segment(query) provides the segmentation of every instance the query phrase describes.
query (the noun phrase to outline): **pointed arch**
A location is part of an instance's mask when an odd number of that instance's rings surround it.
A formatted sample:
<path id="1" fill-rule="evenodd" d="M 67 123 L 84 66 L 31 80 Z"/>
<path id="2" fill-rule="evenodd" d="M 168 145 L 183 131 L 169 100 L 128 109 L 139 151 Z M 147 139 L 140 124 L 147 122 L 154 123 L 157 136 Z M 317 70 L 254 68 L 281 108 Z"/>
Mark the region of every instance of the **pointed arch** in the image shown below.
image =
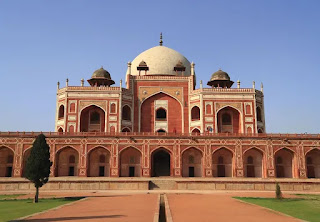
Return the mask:
<path id="1" fill-rule="evenodd" d="M 295 177 L 295 171 L 294 167 L 295 153 L 294 151 L 286 147 L 284 147 L 275 151 L 274 158 L 275 163 L 274 163 L 276 171 L 276 177 L 281 178 L 291 178 Z"/>
<path id="2" fill-rule="evenodd" d="M 234 160 L 234 152 L 229 148 L 225 147 L 221 147 L 217 149 L 212 153 L 212 160 L 213 174 L 211 174 L 215 177 L 231 177 L 233 176 Z"/>
<path id="3" fill-rule="evenodd" d="M 58 176 L 77 176 L 78 174 L 78 167 L 80 156 L 79 151 L 70 145 L 62 147 L 56 151 L 56 159 L 55 157 L 56 164 L 55 175 Z M 72 156 L 74 156 L 74 161 L 70 162 L 71 159 L 73 159 Z"/>
<path id="4" fill-rule="evenodd" d="M 120 176 L 123 177 L 137 177 L 141 176 L 142 172 L 142 158 L 143 156 L 141 151 L 137 148 L 133 146 L 127 146 L 119 152 L 120 162 L 119 160 Z"/>
<path id="5" fill-rule="evenodd" d="M 307 178 L 320 178 L 320 149 L 318 148 L 314 148 L 305 153 L 307 154 L 305 156 L 305 161 L 307 172 Z"/>
<path id="6" fill-rule="evenodd" d="M 228 105 L 221 108 L 216 112 L 216 128 L 218 131 L 218 133 L 239 133 L 243 131 L 242 128 L 242 112 L 238 109 L 233 107 L 233 106 Z"/>
<path id="7" fill-rule="evenodd" d="M 264 162 L 264 151 L 259 148 L 255 147 L 251 147 L 243 152 L 243 156 L 244 176 L 247 177 L 256 177 L 260 178 L 264 177 L 264 168 L 263 170 Z"/>
<path id="8" fill-rule="evenodd" d="M 87 155 L 88 165 L 88 176 L 91 177 L 98 177 L 110 176 L 110 164 L 111 154 L 110 150 L 103 146 L 95 146 L 94 148 L 89 151 Z M 104 160 L 102 161 L 99 160 Z"/>
<path id="9" fill-rule="evenodd" d="M 95 105 L 89 105 L 79 111 L 79 120 L 80 132 L 104 132 L 105 130 L 105 111 L 101 106 Z"/>
<path id="10" fill-rule="evenodd" d="M 152 175 L 153 177 L 164 176 L 171 176 L 173 167 L 172 166 L 172 153 L 168 148 L 164 147 L 157 147 L 157 148 L 153 150 L 150 154 L 151 158 L 151 164 Z"/>
<path id="11" fill-rule="evenodd" d="M 14 166 L 13 162 L 15 151 L 14 153 L 13 149 L 7 146 L 0 146 L 0 177 L 12 177 L 13 175 L 13 166 Z"/>
<path id="12" fill-rule="evenodd" d="M 203 153 L 200 148 L 194 147 L 189 147 L 187 148 L 181 152 L 182 174 L 183 177 L 201 177 L 203 174 L 202 164 L 203 162 Z"/>

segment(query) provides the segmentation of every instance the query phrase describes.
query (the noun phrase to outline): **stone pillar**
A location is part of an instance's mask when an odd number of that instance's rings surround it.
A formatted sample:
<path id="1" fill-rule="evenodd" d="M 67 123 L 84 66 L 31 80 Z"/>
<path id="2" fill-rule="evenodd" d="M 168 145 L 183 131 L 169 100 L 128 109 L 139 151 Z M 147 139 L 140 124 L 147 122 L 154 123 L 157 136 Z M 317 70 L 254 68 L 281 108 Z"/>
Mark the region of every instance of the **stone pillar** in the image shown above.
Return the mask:
<path id="1" fill-rule="evenodd" d="M 81 142 L 79 153 L 79 160 L 78 167 L 79 165 L 78 173 L 79 177 L 87 177 L 87 147 L 87 143 L 86 139 L 82 139 Z"/>
<path id="2" fill-rule="evenodd" d="M 109 176 L 114 177 L 119 177 L 119 154 L 118 149 L 119 139 L 115 139 L 112 144 L 111 147 L 111 175 Z"/>
<path id="3" fill-rule="evenodd" d="M 244 175 L 243 165 L 242 150 L 242 145 L 241 140 L 237 140 L 236 142 L 235 151 L 235 175 L 233 176 L 238 177 L 243 177 Z"/>
<path id="4" fill-rule="evenodd" d="M 181 177 L 182 176 L 181 163 L 181 153 L 180 144 L 175 144 L 173 147 L 173 153 L 172 157 L 173 161 L 171 160 L 172 165 L 173 169 L 173 176 L 177 177 Z M 175 141 L 175 143 L 179 143 L 179 139 L 178 141 Z"/>
<path id="5" fill-rule="evenodd" d="M 267 142 L 266 151 L 265 150 L 264 164 L 266 171 L 266 177 L 269 178 L 274 178 L 275 176 L 274 156 L 273 151 L 272 141 L 270 138 Z"/>
<path id="6" fill-rule="evenodd" d="M 23 147 L 22 139 L 17 139 L 17 144 L 14 151 L 13 167 L 12 172 L 13 170 L 12 176 L 15 177 L 21 177 L 22 175 L 22 166 L 21 168 L 22 163 Z"/>
<path id="7" fill-rule="evenodd" d="M 203 165 L 204 173 L 203 177 L 210 177 L 214 176 L 212 174 L 212 156 L 210 146 L 210 142 L 208 139 L 206 142 L 207 144 L 205 145 L 204 154 L 203 159 L 204 157 Z"/>
<path id="8" fill-rule="evenodd" d="M 143 153 L 141 162 L 142 174 L 143 177 L 151 177 L 150 154 L 150 150 L 148 140 L 144 140 L 143 143 L 144 144 L 142 148 L 143 149 Z"/>
<path id="9" fill-rule="evenodd" d="M 297 172 L 298 173 L 297 177 L 299 178 L 306 179 L 307 177 L 307 175 L 305 163 L 306 159 L 304 149 L 303 142 L 301 141 L 299 141 L 299 144 L 297 148 L 297 154 L 296 161 L 294 161 L 294 165 L 293 167 L 294 169 L 298 169 Z M 293 176 L 295 176 L 294 174 Z"/>

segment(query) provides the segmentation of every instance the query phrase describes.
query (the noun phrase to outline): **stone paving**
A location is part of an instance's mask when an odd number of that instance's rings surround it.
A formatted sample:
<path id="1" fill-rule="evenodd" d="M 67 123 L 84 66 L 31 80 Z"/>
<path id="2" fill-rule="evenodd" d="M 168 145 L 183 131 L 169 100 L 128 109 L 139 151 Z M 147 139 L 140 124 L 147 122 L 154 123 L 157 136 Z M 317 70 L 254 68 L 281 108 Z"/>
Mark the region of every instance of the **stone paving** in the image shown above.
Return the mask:
<path id="1" fill-rule="evenodd" d="M 97 194 L 86 199 L 67 206 L 64 206 L 58 209 L 49 211 L 26 219 L 23 221 L 104 221 L 117 222 L 121 221 L 144 222 L 152 222 L 156 211 L 158 196 L 157 194 L 131 194 L 115 195 Z M 75 194 L 70 196 L 76 196 Z"/>
<path id="2" fill-rule="evenodd" d="M 167 195 L 173 221 L 176 222 L 192 222 L 196 221 L 198 222 L 221 221 L 226 222 L 230 221 L 245 222 L 271 222 L 287 222 L 300 221 L 298 220 L 284 215 L 261 207 L 245 203 L 232 198 L 232 196 L 246 196 L 273 197 L 273 194 L 267 193 L 216 193 L 214 194 L 169 194 Z"/>
<path id="3" fill-rule="evenodd" d="M 25 221 L 107 221 L 114 222 L 123 221 L 152 222 L 156 213 L 158 213 L 158 197 L 159 193 L 166 193 L 170 209 L 173 222 L 184 222 L 235 221 L 239 222 L 244 221 L 248 222 L 253 221 L 274 221 L 272 222 L 300 221 L 298 220 L 260 207 L 244 203 L 232 198 L 234 196 L 267 197 L 274 197 L 274 192 L 256 192 L 212 191 L 171 191 L 118 191 L 76 192 L 40 192 L 40 196 L 45 197 L 87 196 L 87 199 L 74 203 L 68 206 L 63 206 L 58 209 L 48 211 L 26 219 Z M 23 196 L 23 198 L 28 198 L 33 197 L 33 193 Z M 289 192 L 284 194 L 286 198 L 293 197 Z"/>

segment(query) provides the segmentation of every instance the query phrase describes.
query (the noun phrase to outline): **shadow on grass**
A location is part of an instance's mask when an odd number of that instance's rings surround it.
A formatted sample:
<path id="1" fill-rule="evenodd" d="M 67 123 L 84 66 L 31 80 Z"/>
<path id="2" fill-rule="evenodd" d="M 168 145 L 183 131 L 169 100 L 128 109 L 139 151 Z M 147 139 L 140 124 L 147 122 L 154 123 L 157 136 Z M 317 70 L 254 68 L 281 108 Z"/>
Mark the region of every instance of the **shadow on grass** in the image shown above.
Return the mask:
<path id="1" fill-rule="evenodd" d="M 97 219 L 101 219 L 116 218 L 127 217 L 124 215 L 103 215 L 101 216 L 91 216 L 73 217 L 67 217 L 53 218 L 49 218 L 33 219 L 29 219 L 19 220 L 22 221 L 31 221 L 29 222 L 46 221 L 48 222 L 53 221 L 61 221 L 78 220 L 84 220 Z"/>
<path id="2" fill-rule="evenodd" d="M 251 197 L 233 197 L 234 199 L 245 200 L 243 201 L 248 200 L 271 200 L 281 202 L 294 202 L 306 200 L 303 198 L 285 198 L 281 199 L 271 198 L 267 198 Z"/>

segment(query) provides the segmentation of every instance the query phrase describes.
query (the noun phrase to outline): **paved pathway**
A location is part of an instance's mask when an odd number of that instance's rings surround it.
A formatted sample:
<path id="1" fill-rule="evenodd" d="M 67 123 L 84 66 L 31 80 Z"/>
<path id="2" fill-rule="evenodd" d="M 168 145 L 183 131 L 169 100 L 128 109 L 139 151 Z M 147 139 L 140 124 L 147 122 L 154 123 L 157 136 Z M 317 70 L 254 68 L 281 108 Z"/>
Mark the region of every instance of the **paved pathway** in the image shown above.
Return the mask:
<path id="1" fill-rule="evenodd" d="M 80 201 L 68 206 L 64 206 L 58 209 L 46 212 L 33 217 L 28 218 L 23 221 L 44 221 L 48 222 L 53 221 L 98 221 L 123 222 L 127 221 L 138 222 L 152 222 L 154 217 L 158 198 L 158 194 L 138 194 L 130 195 L 132 194 L 116 195 L 100 194 L 101 196 L 96 195 L 89 197 L 85 200 Z"/>
<path id="2" fill-rule="evenodd" d="M 251 193 L 232 193 L 218 193 L 214 194 L 167 194 L 168 200 L 170 206 L 173 222 L 204 222 L 221 221 L 226 222 L 230 221 L 245 222 L 286 222 L 298 221 L 296 219 L 279 214 L 260 207 L 244 203 L 232 198 L 232 196 L 271 196 L 271 193 Z"/>

